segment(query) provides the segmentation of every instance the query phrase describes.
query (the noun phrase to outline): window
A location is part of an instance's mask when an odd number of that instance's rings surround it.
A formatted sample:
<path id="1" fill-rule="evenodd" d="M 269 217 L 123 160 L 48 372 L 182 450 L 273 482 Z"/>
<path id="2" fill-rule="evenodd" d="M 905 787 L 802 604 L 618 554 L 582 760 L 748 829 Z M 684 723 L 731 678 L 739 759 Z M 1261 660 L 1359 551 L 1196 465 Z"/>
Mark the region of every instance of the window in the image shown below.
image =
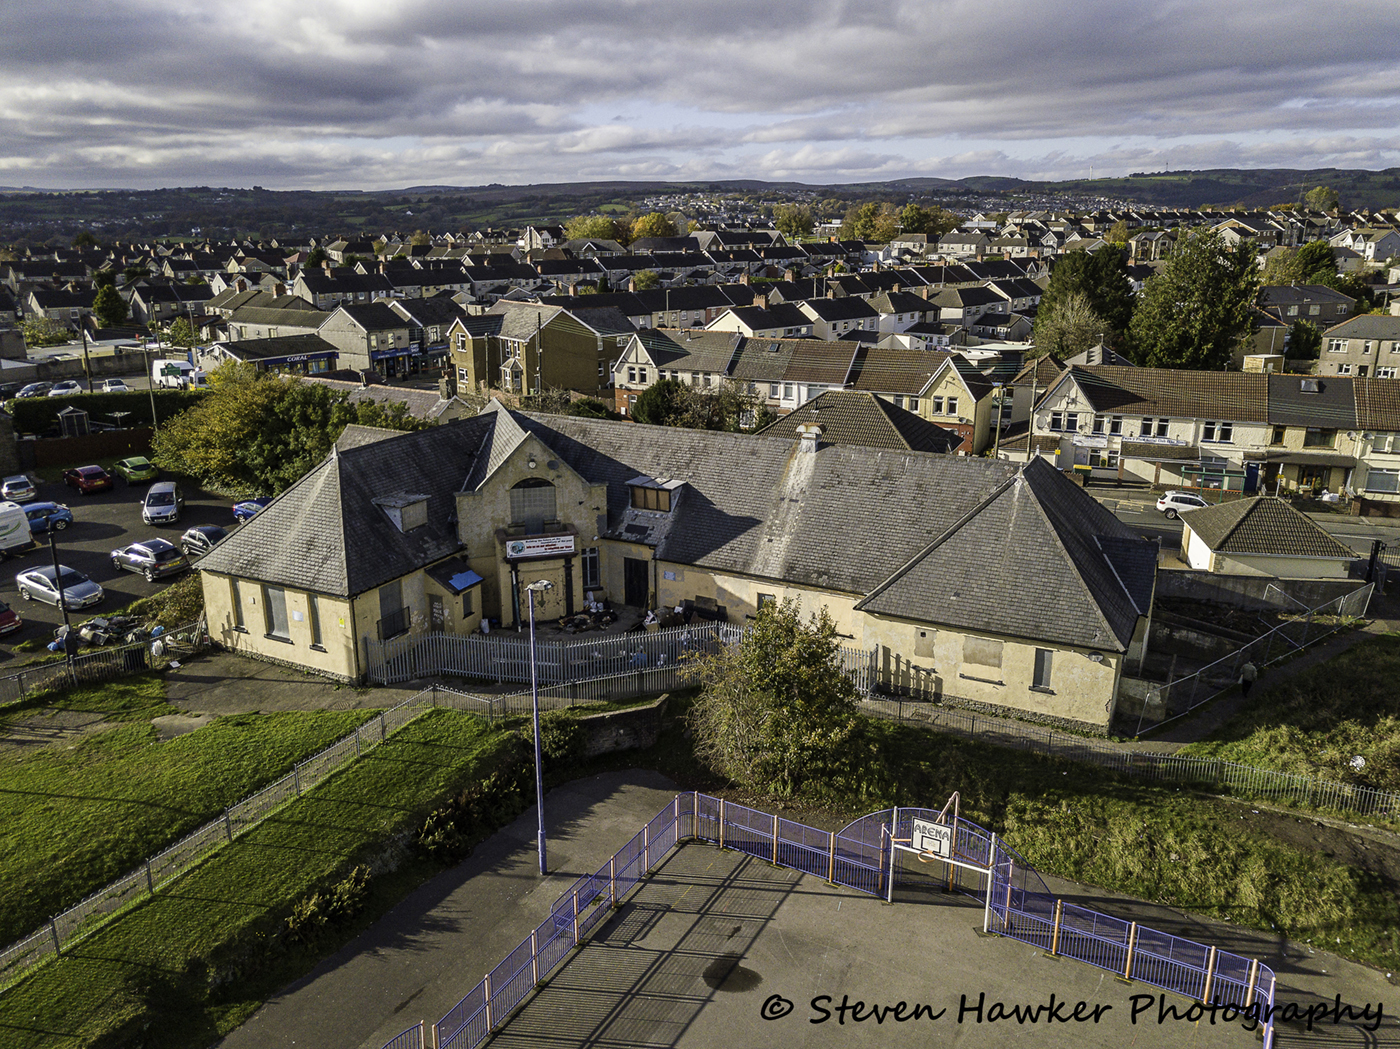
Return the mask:
<path id="1" fill-rule="evenodd" d="M 631 508 L 665 512 L 669 512 L 671 507 L 670 490 L 645 487 L 639 485 L 631 488 Z"/>
<path id="2" fill-rule="evenodd" d="M 1228 443 L 1232 441 L 1232 422 L 1220 421 L 1208 421 L 1203 424 L 1202 441 Z"/>
<path id="3" fill-rule="evenodd" d="M 239 631 L 246 631 L 243 608 L 243 598 L 238 580 L 230 579 L 231 593 L 235 629 Z"/>
<path id="4" fill-rule="evenodd" d="M 902 409 L 904 406 L 904 397 L 901 395 L 894 395 L 893 400 L 894 406 Z"/>
<path id="5" fill-rule="evenodd" d="M 1364 340 L 1362 350 L 1363 355 L 1368 355 L 1372 353 L 1373 343 L 1371 340 Z"/>
<path id="6" fill-rule="evenodd" d="M 1096 414 L 1093 416 L 1092 429 L 1092 434 L 1101 434 L 1105 433 L 1106 425 L 1106 417 L 1102 415 Z"/>
<path id="7" fill-rule="evenodd" d="M 1053 411 L 1050 415 L 1049 429 L 1053 431 L 1062 431 L 1064 428 L 1064 416 L 1063 412 L 1057 411 Z"/>
<path id="8" fill-rule="evenodd" d="M 627 373 L 627 380 L 629 384 L 635 384 L 637 380 L 636 371 L 636 367 L 629 367 Z"/>
<path id="9" fill-rule="evenodd" d="M 1299 310 L 1298 306 L 1294 305 L 1287 308 L 1287 315 L 1294 317 L 1298 316 Z"/>
<path id="10" fill-rule="evenodd" d="M 1376 373 L 1376 377 L 1383 378 L 1395 378 L 1399 369 L 1395 367 L 1378 367 Z"/>
<path id="11" fill-rule="evenodd" d="M 1123 417 L 1119 415 L 1114 415 L 1109 418 L 1109 431 L 1110 435 L 1122 435 Z"/>
<path id="12" fill-rule="evenodd" d="M 780 386 L 776 383 L 770 383 L 769 390 L 769 397 L 773 399 L 779 398 L 780 394 Z"/>
<path id="13" fill-rule="evenodd" d="M 908 409 L 912 412 L 918 412 L 919 408 L 919 398 L 915 397 L 910 397 L 908 404 Z"/>
<path id="14" fill-rule="evenodd" d="M 1346 339 L 1333 338 L 1328 341 L 1328 353 L 1346 353 Z"/>
<path id="15" fill-rule="evenodd" d="M 1033 688 L 1046 690 L 1050 688 L 1053 654 L 1052 650 L 1036 648 L 1035 653 Z"/>
<path id="16" fill-rule="evenodd" d="M 307 594 L 309 624 L 312 636 L 311 645 L 318 648 L 323 645 L 319 607 L 319 600 L 316 594 Z"/>
<path id="17" fill-rule="evenodd" d="M 933 414 L 943 414 L 944 398 L 939 396 L 930 397 L 930 412 Z"/>
<path id="18" fill-rule="evenodd" d="M 760 611 L 765 607 L 778 605 L 776 595 L 765 593 L 759 593 L 757 596 L 757 607 Z"/>
<path id="19" fill-rule="evenodd" d="M 536 533 L 543 531 L 544 521 L 556 518 L 556 495 L 554 487 L 550 482 L 540 478 L 527 478 L 513 487 L 509 492 L 512 524 L 524 525 L 527 532 Z"/>
<path id="20" fill-rule="evenodd" d="M 401 580 L 395 580 L 379 588 L 378 592 L 380 613 L 378 624 L 378 633 L 380 641 L 406 633 L 409 627 L 408 609 L 403 606 Z"/>
<path id="21" fill-rule="evenodd" d="M 792 400 L 794 397 L 794 384 L 784 384 L 782 396 L 784 400 Z"/>
<path id="22" fill-rule="evenodd" d="M 1142 421 L 1140 433 L 1141 437 L 1168 437 L 1168 419 L 1145 417 Z"/>
<path id="23" fill-rule="evenodd" d="M 1390 493 L 1400 492 L 1400 470 L 1394 469 L 1377 469 L 1373 468 L 1368 471 L 1366 486 L 1366 491 Z"/>
<path id="24" fill-rule="evenodd" d="M 640 383 L 645 385 L 648 381 L 648 370 L 645 366 L 638 369 L 639 381 Z"/>
<path id="25" fill-rule="evenodd" d="M 1282 426 L 1275 426 L 1272 431 L 1271 444 L 1276 445 L 1280 445 L 1284 443 L 1286 428 Z"/>
<path id="26" fill-rule="evenodd" d="M 1358 366 L 1357 370 L 1357 374 L 1362 377 L 1366 376 L 1368 372 L 1368 366 L 1364 364 Z"/>
<path id="27" fill-rule="evenodd" d="M 267 586 L 263 588 L 264 598 L 264 610 L 267 635 L 280 640 L 290 640 L 285 589 Z"/>
<path id="28" fill-rule="evenodd" d="M 585 590 L 599 587 L 601 583 L 599 548 L 595 547 L 583 549 L 581 558 L 582 572 L 582 585 Z"/>
<path id="29" fill-rule="evenodd" d="M 1310 316 L 1316 316 L 1320 315 L 1321 309 L 1320 305 L 1310 305 L 1308 311 Z"/>
<path id="30" fill-rule="evenodd" d="M 1334 446 L 1337 431 L 1333 429 L 1325 429 L 1313 427 L 1308 427 L 1304 433 L 1303 447 L 1323 447 L 1330 448 Z"/>
<path id="31" fill-rule="evenodd" d="M 1350 375 L 1352 372 L 1352 365 L 1349 363 L 1341 363 L 1337 365 L 1337 375 Z"/>
<path id="32" fill-rule="evenodd" d="M 958 399 L 954 397 L 948 397 L 946 403 L 946 415 L 955 416 L 958 414 Z M 1074 418 L 1072 413 L 1066 418 Z"/>

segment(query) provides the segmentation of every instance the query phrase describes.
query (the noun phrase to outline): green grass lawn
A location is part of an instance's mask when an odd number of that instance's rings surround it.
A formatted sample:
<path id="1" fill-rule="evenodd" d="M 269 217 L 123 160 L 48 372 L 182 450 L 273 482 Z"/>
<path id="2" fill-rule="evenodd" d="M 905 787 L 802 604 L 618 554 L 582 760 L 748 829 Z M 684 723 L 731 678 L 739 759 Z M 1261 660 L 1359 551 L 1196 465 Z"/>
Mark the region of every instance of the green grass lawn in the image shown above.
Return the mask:
<path id="1" fill-rule="evenodd" d="M 1363 641 L 1340 655 L 1266 691 L 1256 692 L 1249 706 L 1206 741 L 1188 745 L 1181 752 L 1391 790 L 1400 790 L 1400 667 L 1400 635 L 1386 635 Z M 1356 755 L 1366 762 L 1359 771 L 1350 765 Z"/>
<path id="2" fill-rule="evenodd" d="M 370 753 L 219 852 L 170 887 L 101 930 L 0 997 L 0 1044 L 45 1049 L 81 1046 L 204 1047 L 248 1017 L 264 998 L 315 963 L 317 950 L 289 946 L 275 936 L 294 902 L 325 886 L 352 865 L 383 851 L 394 832 L 415 827 L 434 803 L 468 783 L 483 779 L 516 740 L 461 712 L 441 709 L 429 712 Z M 372 900 L 362 925 L 437 867 L 412 858 L 398 873 L 371 881 Z"/>
<path id="3" fill-rule="evenodd" d="M 75 738 L 70 746 L 13 749 L 0 755 L 0 884 L 4 885 L 4 905 L 0 910 L 0 944 L 7 944 L 137 866 L 141 861 L 217 815 L 220 811 L 289 771 L 294 762 L 326 747 L 372 714 L 368 711 L 244 715 L 219 719 L 199 731 L 160 744 L 149 719 L 177 711 L 165 703 L 163 682 L 156 675 L 142 675 L 97 687 L 23 701 L 28 711 L 9 707 L 0 716 L 6 720 L 35 715 L 34 707 L 51 706 L 69 715 L 84 714 L 114 727 Z"/>

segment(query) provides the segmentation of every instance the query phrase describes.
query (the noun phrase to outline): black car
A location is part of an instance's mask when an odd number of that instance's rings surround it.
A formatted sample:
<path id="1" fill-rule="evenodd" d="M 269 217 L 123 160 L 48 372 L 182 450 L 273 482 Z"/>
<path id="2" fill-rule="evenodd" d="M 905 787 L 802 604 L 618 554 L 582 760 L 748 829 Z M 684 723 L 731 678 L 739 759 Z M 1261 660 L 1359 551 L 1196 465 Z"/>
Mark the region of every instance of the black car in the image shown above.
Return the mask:
<path id="1" fill-rule="evenodd" d="M 141 573 L 149 581 L 187 569 L 190 563 L 180 549 L 164 539 L 151 539 L 112 551 L 110 556 L 114 567 Z"/>
<path id="2" fill-rule="evenodd" d="M 180 540 L 180 546 L 186 555 L 192 558 L 202 556 L 210 550 L 228 534 L 226 530 L 218 526 L 209 525 L 193 526 L 185 531 Z"/>

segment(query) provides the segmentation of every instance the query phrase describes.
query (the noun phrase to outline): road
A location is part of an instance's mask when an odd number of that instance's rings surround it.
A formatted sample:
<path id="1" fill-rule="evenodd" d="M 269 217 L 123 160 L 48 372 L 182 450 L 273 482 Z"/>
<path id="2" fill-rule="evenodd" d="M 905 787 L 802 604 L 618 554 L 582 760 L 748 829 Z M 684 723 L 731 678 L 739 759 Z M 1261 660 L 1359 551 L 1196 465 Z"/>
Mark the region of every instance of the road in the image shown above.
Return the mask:
<path id="1" fill-rule="evenodd" d="M 161 537 L 177 543 L 183 530 L 195 524 L 214 524 L 234 529 L 230 499 L 206 493 L 182 483 L 186 504 L 179 524 L 151 526 L 141 522 L 141 502 L 148 485 L 128 486 L 118 478 L 115 489 L 84 496 L 61 483 L 37 482 L 37 500 L 64 503 L 73 511 L 74 523 L 56 535 L 60 562 L 89 576 L 105 588 L 106 596 L 100 605 L 69 615 L 75 623 L 94 615 L 110 614 L 134 600 L 158 592 L 179 576 L 148 583 L 138 574 L 113 568 L 110 552 L 140 540 Z M 36 548 L 8 560 L 0 570 L 0 596 L 25 620 L 23 629 L 0 640 L 0 675 L 15 662 L 32 658 L 32 654 L 15 652 L 15 644 L 38 637 L 49 641 L 63 617 L 55 606 L 19 600 L 14 576 L 23 570 L 52 563 L 46 535 L 39 534 Z"/>

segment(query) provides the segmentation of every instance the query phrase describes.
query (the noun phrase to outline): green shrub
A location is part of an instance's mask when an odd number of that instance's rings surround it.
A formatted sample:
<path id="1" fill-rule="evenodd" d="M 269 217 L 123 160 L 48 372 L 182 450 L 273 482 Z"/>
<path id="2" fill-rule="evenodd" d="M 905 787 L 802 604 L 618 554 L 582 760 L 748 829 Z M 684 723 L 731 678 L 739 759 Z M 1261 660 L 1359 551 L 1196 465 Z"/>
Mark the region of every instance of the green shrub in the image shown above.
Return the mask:
<path id="1" fill-rule="evenodd" d="M 156 623 L 169 629 L 192 622 L 204 612 L 203 593 L 199 573 L 191 570 L 164 590 L 145 598 L 138 599 L 129 604 L 125 610 L 126 614 L 140 617 L 149 624 Z"/>
<path id="2" fill-rule="evenodd" d="M 300 943 L 312 943 L 327 926 L 343 925 L 353 919 L 363 908 L 369 892 L 370 872 L 368 866 L 361 865 L 355 867 L 347 876 L 324 893 L 316 892 L 298 901 L 286 921 L 288 935 Z"/>
<path id="3" fill-rule="evenodd" d="M 482 781 L 472 784 L 450 799 L 446 804 L 430 813 L 417 834 L 417 845 L 422 852 L 444 862 L 454 862 L 469 854 L 477 841 L 512 821 L 528 806 L 531 767 L 527 749 L 518 741 L 504 757 L 501 766 Z"/>
<path id="4" fill-rule="evenodd" d="M 152 391 L 140 390 L 126 393 L 85 393 L 62 397 L 13 399 L 7 404 L 14 421 L 14 428 L 17 433 L 42 433 L 57 425 L 59 412 L 71 405 L 86 411 L 92 421 L 108 421 L 115 412 L 130 413 L 123 418 L 130 426 L 150 426 Z M 196 404 L 206 395 L 206 391 L 159 389 L 154 391 L 157 417 L 162 424 Z"/>
<path id="5" fill-rule="evenodd" d="M 582 723 L 567 711 L 555 710 L 542 713 L 540 721 L 541 749 L 547 768 L 564 767 L 582 762 L 586 757 L 587 733 Z M 533 746 L 531 731 L 528 726 L 524 731 L 526 742 Z"/>

